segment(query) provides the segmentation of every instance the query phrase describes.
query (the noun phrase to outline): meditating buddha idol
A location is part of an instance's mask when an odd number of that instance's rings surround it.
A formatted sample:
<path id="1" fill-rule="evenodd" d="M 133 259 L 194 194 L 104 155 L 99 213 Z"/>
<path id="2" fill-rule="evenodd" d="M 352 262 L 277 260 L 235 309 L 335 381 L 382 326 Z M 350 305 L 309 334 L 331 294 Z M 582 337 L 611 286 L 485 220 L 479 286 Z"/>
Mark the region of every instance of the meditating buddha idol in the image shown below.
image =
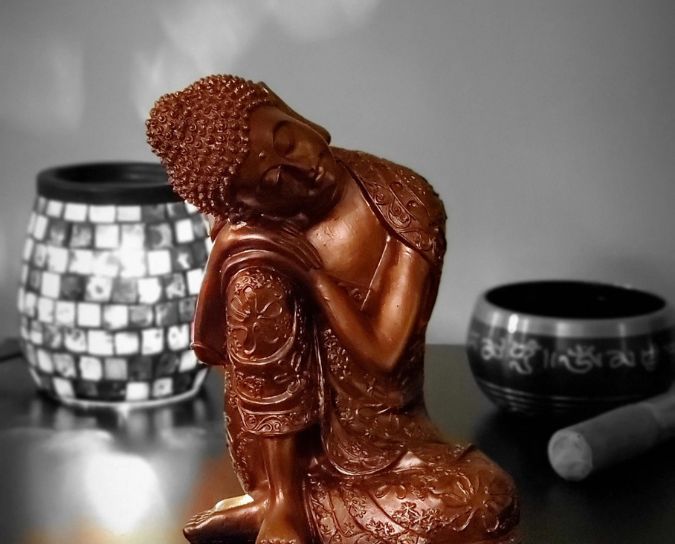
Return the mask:
<path id="1" fill-rule="evenodd" d="M 448 443 L 427 416 L 422 392 L 425 332 L 437 294 L 445 248 L 443 204 L 428 182 L 410 169 L 365 153 L 330 146 L 329 132 L 294 111 L 264 84 L 224 74 L 200 79 L 182 91 L 163 96 L 156 103 L 147 122 L 148 140 L 165 167 L 175 191 L 210 218 L 213 247 L 198 300 L 193 326 L 193 348 L 202 362 L 223 367 L 225 376 L 225 419 L 232 462 L 246 496 L 223 501 L 189 521 L 183 532 L 191 543 L 255 542 L 259 544 L 474 543 L 513 543 L 519 514 L 517 496 L 512 479 L 472 445 Z"/>

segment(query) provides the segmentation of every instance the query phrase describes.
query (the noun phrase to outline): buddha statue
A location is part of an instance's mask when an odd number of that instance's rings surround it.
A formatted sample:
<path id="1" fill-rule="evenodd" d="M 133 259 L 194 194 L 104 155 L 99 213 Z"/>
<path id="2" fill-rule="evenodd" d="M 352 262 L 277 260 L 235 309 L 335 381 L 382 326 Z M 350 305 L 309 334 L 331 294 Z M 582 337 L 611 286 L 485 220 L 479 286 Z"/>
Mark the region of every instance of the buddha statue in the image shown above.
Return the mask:
<path id="1" fill-rule="evenodd" d="M 230 455 L 245 496 L 224 500 L 190 520 L 183 531 L 191 543 L 255 542 L 259 544 L 468 543 L 515 543 L 519 511 L 516 490 L 510 477 L 472 445 L 448 442 L 428 418 L 422 395 L 425 333 L 438 290 L 445 247 L 445 214 L 443 204 L 428 182 L 410 169 L 369 154 L 331 146 L 329 132 L 295 112 L 264 84 L 224 74 L 203 78 L 181 91 L 158 99 L 147 122 L 148 141 L 165 166 L 174 191 L 209 217 L 214 245 L 207 265 L 193 324 L 193 349 L 204 364 L 222 366 L 225 374 L 224 409 Z"/>

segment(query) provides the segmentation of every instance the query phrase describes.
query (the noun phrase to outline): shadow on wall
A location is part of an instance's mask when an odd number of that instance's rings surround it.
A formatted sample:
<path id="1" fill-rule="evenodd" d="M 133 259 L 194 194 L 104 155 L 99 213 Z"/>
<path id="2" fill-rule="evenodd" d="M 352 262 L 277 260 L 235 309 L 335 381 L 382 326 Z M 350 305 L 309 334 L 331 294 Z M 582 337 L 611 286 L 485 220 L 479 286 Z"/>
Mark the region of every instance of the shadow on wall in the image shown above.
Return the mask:
<path id="1" fill-rule="evenodd" d="M 205 0 L 200 3 L 200 9 L 196 10 L 188 3 L 178 1 L 168 10 L 164 3 L 157 11 L 164 39 L 154 48 L 134 53 L 132 80 L 132 99 L 138 115 L 144 120 L 157 97 L 171 90 L 178 90 L 205 75 L 232 71 L 255 37 L 269 24 L 278 25 L 290 38 L 303 42 L 314 42 L 324 40 L 367 22 L 375 11 L 381 0 L 297 0 L 225 3 L 220 0 Z"/>
<path id="2" fill-rule="evenodd" d="M 0 66 L 7 77 L 0 78 L 0 119 L 14 128 L 28 133 L 51 134 L 74 130 L 81 125 L 85 106 L 84 59 L 82 47 L 78 42 L 58 35 L 46 36 L 45 41 L 32 39 L 34 36 L 10 36 L 13 32 L 10 28 L 8 34 L 0 42 Z"/>
<path id="3" fill-rule="evenodd" d="M 134 14 L 148 21 L 158 21 L 160 32 L 142 36 L 131 34 L 132 43 L 121 49 L 133 51 L 128 77 L 129 93 L 138 116 L 144 121 L 157 96 L 184 87 L 193 81 L 208 74 L 232 71 L 243 54 L 266 25 L 276 25 L 292 39 L 302 42 L 313 42 L 327 39 L 368 22 L 382 0 L 265 0 L 257 2 L 210 0 L 201 0 L 198 10 L 190 3 L 180 0 L 160 1 L 154 0 L 142 9 L 147 13 Z M 0 79 L 0 118 L 16 128 L 30 132 L 51 133 L 75 130 L 82 124 L 86 101 L 85 38 L 90 29 L 61 32 L 58 24 L 51 25 L 43 12 L 43 18 L 30 27 L 35 31 L 26 35 L 23 28 L 8 28 L 0 42 L 0 64 L 13 76 Z M 117 80 L 125 74 L 97 71 L 96 76 Z M 89 22 L 83 13 L 72 13 L 71 27 L 76 21 Z"/>

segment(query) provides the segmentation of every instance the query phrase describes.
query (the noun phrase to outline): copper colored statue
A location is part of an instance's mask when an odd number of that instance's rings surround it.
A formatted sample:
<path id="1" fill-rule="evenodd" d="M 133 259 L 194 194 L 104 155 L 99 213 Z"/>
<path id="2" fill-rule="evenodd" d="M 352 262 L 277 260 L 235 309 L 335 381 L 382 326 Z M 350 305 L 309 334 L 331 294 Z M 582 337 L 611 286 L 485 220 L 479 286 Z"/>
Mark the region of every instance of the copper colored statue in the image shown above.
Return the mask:
<path id="1" fill-rule="evenodd" d="M 409 169 L 368 154 L 329 146 L 329 132 L 295 113 L 267 87 L 232 76 L 211 76 L 198 81 L 182 91 L 164 96 L 155 104 L 147 124 L 148 140 L 166 168 L 175 191 L 212 218 L 212 236 L 215 242 L 199 297 L 194 324 L 194 348 L 202 362 L 225 367 L 225 409 L 229 446 L 235 470 L 247 495 L 224 501 L 191 519 L 183 532 L 192 543 L 254 542 L 264 543 L 514 543 L 519 508 L 512 479 L 471 445 L 447 443 L 428 418 L 423 401 L 423 370 L 425 331 L 437 293 L 445 247 L 443 205 L 427 181 Z"/>

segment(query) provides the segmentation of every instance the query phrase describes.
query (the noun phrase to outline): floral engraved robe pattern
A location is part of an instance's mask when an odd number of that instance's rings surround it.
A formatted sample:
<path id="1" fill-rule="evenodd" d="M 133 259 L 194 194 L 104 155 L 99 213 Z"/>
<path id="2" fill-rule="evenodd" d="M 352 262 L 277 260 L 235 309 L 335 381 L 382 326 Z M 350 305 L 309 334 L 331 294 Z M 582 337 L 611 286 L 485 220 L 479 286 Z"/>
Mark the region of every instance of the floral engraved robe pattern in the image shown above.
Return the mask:
<path id="1" fill-rule="evenodd" d="M 417 250 L 434 265 L 440 266 L 446 249 L 445 232 L 446 213 L 442 202 L 429 183 L 411 169 L 360 151 L 348 150 L 332 147 L 335 156 L 352 174 L 355 180 L 359 183 L 381 218 L 391 231 L 407 245 Z"/>
<path id="2" fill-rule="evenodd" d="M 419 449 L 417 455 L 419 464 L 363 477 L 348 477 L 330 472 L 323 467 L 310 473 L 307 484 L 310 506 L 319 541 L 326 543 L 359 544 L 437 543 L 441 544 L 491 542 L 503 544 L 516 542 L 511 530 L 518 511 L 513 484 L 505 473 L 495 470 L 494 464 L 473 448 L 460 448 L 438 443 L 429 443 Z"/>
<path id="3" fill-rule="evenodd" d="M 516 543 L 511 531 L 519 507 L 512 479 L 471 445 L 458 443 L 448 444 L 429 419 L 423 401 L 423 337 L 419 336 L 411 340 L 400 367 L 390 375 L 374 376 L 353 362 L 330 328 L 324 327 L 320 336 L 326 378 L 325 415 L 322 421 L 322 437 L 326 460 L 310 472 L 306 483 L 308 510 L 312 516 L 318 542 L 346 544 L 396 544 L 400 543 L 441 544 L 476 542 Z"/>
<path id="4" fill-rule="evenodd" d="M 323 423 L 323 442 L 326 453 L 332 464 L 342 473 L 355 475 L 377 472 L 394 464 L 405 452 L 410 441 L 425 441 L 437 438 L 437 432 L 426 415 L 422 397 L 423 374 L 421 366 L 423 361 L 423 347 L 420 342 L 412 343 L 404 356 L 407 364 L 401 365 L 397 371 L 388 376 L 375 376 L 356 364 L 330 328 L 324 327 L 320 335 L 327 386 L 325 394 L 326 414 Z"/>
<path id="5" fill-rule="evenodd" d="M 295 433 L 318 421 L 318 398 L 316 386 L 317 372 L 314 368 L 306 321 L 301 302 L 293 290 L 291 282 L 281 274 L 269 268 L 251 267 L 234 273 L 227 287 L 226 349 L 231 365 L 229 385 L 245 430 L 251 433 L 269 436 Z"/>

